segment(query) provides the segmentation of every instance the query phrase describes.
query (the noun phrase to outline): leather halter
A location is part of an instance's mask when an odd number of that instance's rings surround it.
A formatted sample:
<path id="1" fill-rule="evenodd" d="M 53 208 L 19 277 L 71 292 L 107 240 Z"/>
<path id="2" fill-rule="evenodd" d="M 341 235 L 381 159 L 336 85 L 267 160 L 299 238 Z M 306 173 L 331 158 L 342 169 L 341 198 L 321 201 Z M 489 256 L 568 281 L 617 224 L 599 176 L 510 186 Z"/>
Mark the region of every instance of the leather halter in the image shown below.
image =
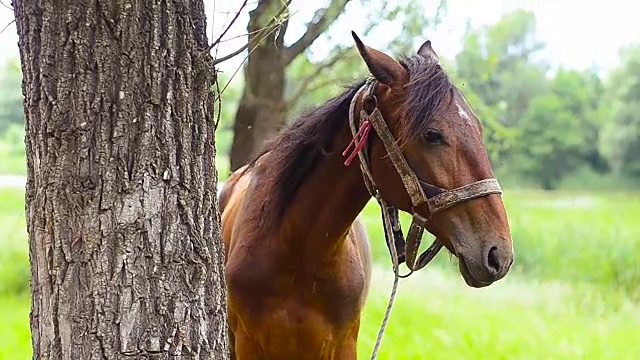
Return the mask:
<path id="1" fill-rule="evenodd" d="M 386 240 L 392 259 L 396 276 L 407 277 L 412 273 L 426 266 L 437 254 L 444 245 L 436 239 L 418 258 L 418 251 L 426 225 L 434 214 L 457 204 L 493 194 L 501 194 L 502 190 L 498 180 L 493 178 L 481 180 L 453 189 L 449 190 L 430 184 L 419 179 L 408 164 L 387 125 L 377 105 L 377 99 L 374 94 L 378 82 L 370 77 L 361 88 L 355 94 L 350 104 L 349 117 L 349 124 L 355 141 L 368 141 L 357 132 L 366 120 L 370 123 L 380 138 L 390 159 L 401 178 L 406 191 L 410 197 L 413 209 L 413 217 L 405 242 L 398 215 L 398 209 L 394 206 L 389 205 L 378 190 L 373 179 L 370 169 L 370 160 L 366 144 L 358 153 L 360 166 L 366 186 L 371 195 L 375 197 L 381 207 Z M 358 125 L 356 124 L 355 105 L 363 92 L 366 92 L 363 98 L 363 109 L 360 113 Z M 404 261 L 411 272 L 405 275 L 400 276 L 398 267 L 401 262 L 405 252 Z M 419 214 L 414 209 L 424 205 L 428 208 L 428 214 L 426 218 Z M 373 105 L 372 113 L 368 113 L 364 109 L 368 105 Z"/>

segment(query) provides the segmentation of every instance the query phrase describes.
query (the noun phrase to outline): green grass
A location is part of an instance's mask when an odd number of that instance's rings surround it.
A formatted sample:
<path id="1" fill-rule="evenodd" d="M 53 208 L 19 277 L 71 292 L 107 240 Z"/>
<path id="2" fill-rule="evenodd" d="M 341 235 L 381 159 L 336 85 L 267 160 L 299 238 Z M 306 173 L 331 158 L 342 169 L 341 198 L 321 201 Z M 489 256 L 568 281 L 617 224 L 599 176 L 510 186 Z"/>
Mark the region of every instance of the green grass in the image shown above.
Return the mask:
<path id="1" fill-rule="evenodd" d="M 379 359 L 635 359 L 640 352 L 640 308 L 619 292 L 611 291 L 604 293 L 588 286 L 583 287 L 559 283 L 531 281 L 509 275 L 502 281 L 487 288 L 469 289 L 459 278 L 444 273 L 436 268 L 427 268 L 426 272 L 402 281 L 396 301 L 379 354 Z M 387 303 L 392 277 L 389 272 L 377 275 L 365 310 L 359 342 L 359 359 L 369 359 Z"/>
<path id="2" fill-rule="evenodd" d="M 0 188 L 0 230 L 2 235 L 0 235 L 0 269 L 0 297 L 4 294 L 20 294 L 27 293 L 29 289 L 30 263 L 29 265 L 27 238 L 24 205 L 24 191 L 14 189 Z"/>
<path id="3" fill-rule="evenodd" d="M 24 154 L 19 154 L 11 153 L 0 151 L 0 158 L 2 159 L 0 162 L 0 174 L 5 175 L 26 175 L 26 159 Z"/>
<path id="4" fill-rule="evenodd" d="M 32 352 L 29 325 L 30 297 L 26 294 L 22 295 L 14 295 L 0 296 L 0 360 L 24 360 L 31 359 Z"/>
<path id="5" fill-rule="evenodd" d="M 636 193 L 604 193 L 596 194 L 568 192 L 557 193 L 531 192 L 516 193 L 507 198 L 506 204 L 509 211 L 517 259 L 516 271 L 548 279 L 559 279 L 572 282 L 587 282 L 610 287 L 623 288 L 638 295 L 640 291 L 640 263 L 637 258 L 640 253 L 640 228 L 637 223 L 640 213 L 640 195 Z"/>
<path id="6" fill-rule="evenodd" d="M 401 282 L 400 288 L 379 354 L 379 359 L 630 359 L 640 352 L 637 336 L 640 332 L 640 309 L 618 292 L 601 293 L 589 287 L 575 287 L 569 284 L 543 283 L 508 277 L 503 281 L 484 289 L 469 289 L 459 278 L 448 275 L 436 268 L 429 269 Z M 28 321 L 29 301 L 27 296 L 0 297 L 0 308 L 12 310 L 0 312 L 0 359 L 29 359 L 31 353 Z M 386 306 L 392 278 L 390 273 L 378 270 L 374 275 L 373 287 L 364 313 L 359 342 L 360 359 L 369 359 Z"/>
<path id="7" fill-rule="evenodd" d="M 401 282 L 399 293 L 378 359 L 628 359 L 640 354 L 640 342 L 636 342 L 640 329 L 640 310 L 637 304 L 640 279 L 640 230 L 636 219 L 640 213 L 640 195 L 636 193 L 593 193 L 524 191 L 506 190 L 505 197 L 516 249 L 516 261 L 510 274 L 502 281 L 484 289 L 470 289 L 462 281 L 453 260 L 444 252 L 428 268 Z M 0 359 L 26 359 L 30 357 L 28 280 L 29 270 L 22 190 L 0 189 L 0 275 Z M 388 256 L 380 226 L 380 217 L 376 204 L 370 203 L 362 215 L 369 226 L 375 260 L 378 265 L 363 320 L 359 344 L 361 359 L 368 358 L 383 315 L 392 282 Z"/>
<path id="8" fill-rule="evenodd" d="M 580 283 L 584 282 L 607 287 L 623 288 L 636 295 L 640 295 L 640 262 L 638 257 L 640 253 L 640 227 L 637 219 L 640 214 L 640 193 L 583 193 L 567 191 L 549 192 L 530 190 L 505 190 L 504 196 L 513 237 L 516 258 L 512 271 L 523 276 Z M 378 262 L 390 262 L 381 227 L 378 206 L 372 200 L 365 209 L 363 217 L 372 236 L 374 258 Z M 456 273 L 457 268 L 451 267 L 448 253 L 441 252 L 434 261 L 434 265 Z M 410 218 L 405 214 L 401 214 L 404 231 L 408 229 Z M 430 234 L 425 234 L 422 247 L 428 246 L 433 238 Z"/>

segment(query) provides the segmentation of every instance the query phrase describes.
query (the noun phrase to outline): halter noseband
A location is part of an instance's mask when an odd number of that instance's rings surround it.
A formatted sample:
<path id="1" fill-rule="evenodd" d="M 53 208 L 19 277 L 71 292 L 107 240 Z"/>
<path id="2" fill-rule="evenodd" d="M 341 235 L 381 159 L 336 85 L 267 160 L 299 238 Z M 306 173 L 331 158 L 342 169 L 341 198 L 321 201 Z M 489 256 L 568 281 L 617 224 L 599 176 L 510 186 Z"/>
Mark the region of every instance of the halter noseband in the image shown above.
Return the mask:
<path id="1" fill-rule="evenodd" d="M 377 83 L 374 79 L 369 78 L 361 88 L 355 94 L 350 104 L 349 117 L 349 123 L 354 139 L 343 155 L 347 153 L 352 144 L 356 144 L 354 151 L 344 164 L 348 166 L 354 156 L 358 153 L 360 166 L 366 186 L 371 195 L 375 197 L 381 207 L 385 236 L 392 260 L 396 276 L 405 277 L 427 265 L 437 254 L 443 246 L 437 239 L 418 257 L 418 251 L 426 225 L 434 214 L 457 204 L 493 194 L 501 194 L 502 190 L 497 179 L 492 178 L 478 181 L 450 190 L 444 189 L 420 180 L 408 164 L 378 108 L 377 99 L 374 94 Z M 370 161 L 367 146 L 368 131 L 371 126 L 379 136 L 391 161 L 396 169 L 411 200 L 413 211 L 412 221 L 405 242 L 398 215 L 398 209 L 388 204 L 377 189 L 370 170 Z M 363 100 L 364 106 L 360 113 L 358 126 L 356 127 L 355 105 L 363 92 L 365 92 Z M 410 271 L 407 275 L 400 276 L 398 266 L 402 261 L 402 252 L 406 253 L 404 260 Z M 418 214 L 415 209 L 425 204 L 428 209 L 428 214 L 426 218 Z M 368 104 L 373 104 L 373 111 L 369 114 L 363 108 Z M 425 195 L 426 191 L 430 196 Z"/>

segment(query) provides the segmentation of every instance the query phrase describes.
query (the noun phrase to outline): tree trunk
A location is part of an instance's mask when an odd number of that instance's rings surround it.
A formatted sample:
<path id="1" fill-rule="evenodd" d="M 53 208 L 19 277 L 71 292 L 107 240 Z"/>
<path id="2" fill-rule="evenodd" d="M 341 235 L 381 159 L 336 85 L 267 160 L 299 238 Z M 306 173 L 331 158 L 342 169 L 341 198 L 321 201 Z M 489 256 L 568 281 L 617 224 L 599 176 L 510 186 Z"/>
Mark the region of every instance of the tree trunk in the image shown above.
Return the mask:
<path id="1" fill-rule="evenodd" d="M 23 90 L 26 119 L 27 178 L 26 209 L 32 277 L 31 329 L 34 359 L 228 359 L 222 249 L 217 208 L 212 84 L 215 74 L 207 43 L 203 0 L 182 0 L 34 1 L 14 0 L 23 74 Z"/>
<path id="2" fill-rule="evenodd" d="M 267 140 L 271 138 L 281 127 L 284 122 L 284 86 L 285 80 L 284 45 L 283 40 L 288 21 L 283 22 L 276 37 L 275 31 L 266 37 L 257 33 L 267 26 L 273 17 L 282 6 L 283 2 L 279 0 L 260 0 L 258 5 L 250 14 L 250 20 L 247 27 L 251 52 L 244 70 L 245 85 L 235 118 L 234 127 L 234 134 L 230 156 L 230 165 L 231 171 L 238 169 L 251 159 Z"/>

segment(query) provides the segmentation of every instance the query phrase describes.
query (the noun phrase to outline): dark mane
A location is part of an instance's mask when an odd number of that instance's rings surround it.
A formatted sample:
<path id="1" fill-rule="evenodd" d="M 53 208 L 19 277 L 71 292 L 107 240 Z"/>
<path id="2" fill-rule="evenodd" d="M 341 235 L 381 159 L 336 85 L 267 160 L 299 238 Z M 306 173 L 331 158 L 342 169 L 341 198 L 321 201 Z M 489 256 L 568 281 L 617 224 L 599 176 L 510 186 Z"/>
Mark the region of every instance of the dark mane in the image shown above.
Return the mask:
<path id="1" fill-rule="evenodd" d="M 334 139 L 340 127 L 347 124 L 350 103 L 358 89 L 363 85 L 364 80 L 350 87 L 343 93 L 331 99 L 319 107 L 301 115 L 292 123 L 281 131 L 279 135 L 265 145 L 262 151 L 250 164 L 247 168 L 251 168 L 262 155 L 270 152 L 269 166 L 277 169 L 275 181 L 278 185 L 263 209 L 263 216 L 281 219 L 286 208 L 292 200 L 300 186 L 309 173 L 313 171 L 321 160 L 326 156 L 326 150 Z"/>
<path id="2" fill-rule="evenodd" d="M 425 133 L 432 119 L 449 104 L 454 99 L 453 94 L 457 90 L 440 64 L 431 59 L 416 54 L 415 56 L 402 58 L 400 62 L 408 71 L 410 80 L 406 87 L 406 99 L 403 107 L 404 111 L 404 121 L 401 122 L 401 137 L 400 142 L 407 141 L 414 137 Z"/>

